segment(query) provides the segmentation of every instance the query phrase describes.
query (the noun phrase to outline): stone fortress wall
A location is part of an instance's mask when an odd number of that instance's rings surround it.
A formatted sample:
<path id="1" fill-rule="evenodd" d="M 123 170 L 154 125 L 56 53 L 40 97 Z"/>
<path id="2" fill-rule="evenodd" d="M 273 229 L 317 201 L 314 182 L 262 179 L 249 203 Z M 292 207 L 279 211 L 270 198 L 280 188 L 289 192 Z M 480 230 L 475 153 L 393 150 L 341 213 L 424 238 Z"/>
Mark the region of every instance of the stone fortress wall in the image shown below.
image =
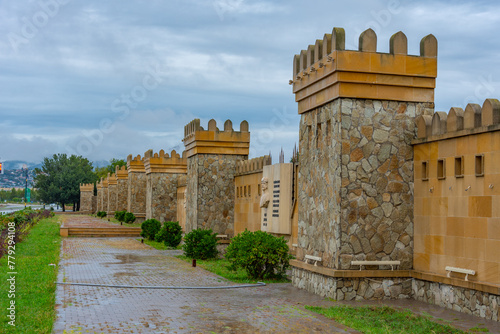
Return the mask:
<path id="1" fill-rule="evenodd" d="M 300 118 L 299 140 L 300 162 L 272 164 L 270 155 L 248 160 L 250 137 L 248 123 L 244 120 L 236 132 L 228 119 L 221 130 L 213 119 L 204 130 L 197 118 L 185 126 L 183 154 L 147 151 L 144 156 L 128 157 L 127 166 L 97 184 L 96 208 L 91 205 L 89 185 L 81 185 L 81 209 L 86 212 L 113 207 L 109 202 L 113 197 L 110 192 L 116 179 L 116 210 L 127 203 L 127 209 L 143 219 L 178 220 L 186 233 L 196 228 L 211 229 L 230 238 L 246 229 L 251 231 L 264 230 L 287 239 L 297 259 L 291 261 L 293 285 L 336 300 L 413 298 L 490 319 L 499 320 L 500 289 L 500 261 L 494 255 L 500 244 L 500 211 L 495 204 L 499 201 L 500 161 L 500 101 L 488 98 L 483 106 L 468 104 L 465 109 L 451 108 L 449 114 L 434 111 L 434 91 L 437 74 L 437 41 L 432 34 L 420 40 L 420 55 L 407 55 L 407 37 L 400 31 L 389 40 L 390 53 L 376 52 L 377 36 L 371 28 L 360 35 L 358 50 L 345 50 L 345 31 L 335 27 L 331 33 L 325 35 L 293 58 L 293 78 L 290 82 L 297 101 Z M 474 272 L 465 276 L 464 271 Z"/>

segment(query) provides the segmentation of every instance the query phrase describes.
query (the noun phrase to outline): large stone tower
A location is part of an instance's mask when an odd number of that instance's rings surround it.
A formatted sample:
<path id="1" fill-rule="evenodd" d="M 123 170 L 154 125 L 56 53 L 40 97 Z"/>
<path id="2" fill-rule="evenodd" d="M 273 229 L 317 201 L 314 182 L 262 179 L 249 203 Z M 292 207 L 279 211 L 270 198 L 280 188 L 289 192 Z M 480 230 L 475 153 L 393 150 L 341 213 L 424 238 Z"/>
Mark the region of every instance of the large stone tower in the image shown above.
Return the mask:
<path id="1" fill-rule="evenodd" d="M 413 241 L 413 151 L 411 142 L 415 137 L 414 117 L 433 114 L 434 89 L 437 72 L 437 40 L 431 35 L 424 37 L 420 44 L 420 56 L 407 55 L 407 37 L 400 31 L 390 38 L 390 53 L 377 53 L 377 35 L 370 28 L 359 36 L 359 51 L 345 50 L 345 34 L 343 28 L 334 28 L 332 32 L 294 57 L 292 85 L 301 117 L 300 128 L 299 219 L 297 259 L 302 261 L 306 255 L 322 257 L 322 266 L 332 269 L 352 269 L 351 260 L 401 260 L 401 269 L 410 269 L 412 265 Z M 304 268 L 293 271 L 297 278 L 304 278 Z"/>
<path id="2" fill-rule="evenodd" d="M 209 120 L 207 131 L 200 126 L 200 120 L 196 119 L 185 126 L 185 133 L 184 142 L 187 160 L 186 221 L 186 232 L 199 228 L 211 229 L 215 232 L 233 237 L 234 233 L 234 207 L 235 201 L 234 188 L 234 175 L 236 171 L 236 162 L 248 159 L 250 138 L 250 134 L 248 130 L 248 125 L 246 121 L 241 122 L 239 132 L 233 130 L 232 123 L 229 119 L 224 124 L 224 130 L 220 131 L 217 127 L 216 120 Z"/>

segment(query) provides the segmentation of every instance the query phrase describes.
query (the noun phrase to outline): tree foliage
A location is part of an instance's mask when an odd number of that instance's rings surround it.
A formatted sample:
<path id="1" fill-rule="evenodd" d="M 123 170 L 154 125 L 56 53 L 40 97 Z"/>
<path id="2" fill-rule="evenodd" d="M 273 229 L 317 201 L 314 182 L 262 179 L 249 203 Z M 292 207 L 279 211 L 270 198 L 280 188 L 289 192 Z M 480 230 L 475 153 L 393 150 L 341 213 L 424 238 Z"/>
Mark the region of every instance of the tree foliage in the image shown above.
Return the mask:
<path id="1" fill-rule="evenodd" d="M 85 158 L 73 155 L 69 157 L 65 154 L 54 154 L 52 158 L 45 157 L 41 169 L 35 169 L 35 186 L 38 190 L 40 199 L 44 202 L 49 203 L 60 203 L 64 209 L 64 204 L 79 203 L 80 197 L 80 183 L 92 183 L 96 181 L 96 177 L 93 171 L 92 163 Z"/>
<path id="2" fill-rule="evenodd" d="M 97 175 L 97 179 L 99 180 L 102 178 L 106 178 L 108 175 L 109 172 L 111 174 L 116 172 L 116 166 L 120 167 L 122 166 L 126 166 L 127 164 L 126 160 L 112 158 L 109 165 L 105 167 L 95 167 L 95 174 Z"/>

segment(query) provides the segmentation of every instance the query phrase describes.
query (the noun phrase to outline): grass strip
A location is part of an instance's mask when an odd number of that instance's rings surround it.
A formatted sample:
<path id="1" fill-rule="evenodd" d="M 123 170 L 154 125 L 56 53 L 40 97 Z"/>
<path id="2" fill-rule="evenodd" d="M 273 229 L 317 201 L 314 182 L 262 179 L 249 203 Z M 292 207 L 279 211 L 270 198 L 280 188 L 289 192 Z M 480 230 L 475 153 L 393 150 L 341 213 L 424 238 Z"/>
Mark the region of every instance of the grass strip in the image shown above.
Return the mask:
<path id="1" fill-rule="evenodd" d="M 286 283 L 291 282 L 285 278 L 277 280 L 278 279 L 254 279 L 250 278 L 245 270 L 240 268 L 236 271 L 232 271 L 227 268 L 230 264 L 226 259 L 214 259 L 210 260 L 196 260 L 197 266 L 220 276 L 232 282 L 241 283 L 255 283 L 259 282 L 270 283 Z M 176 257 L 187 262 L 191 263 L 192 259 L 182 255 L 176 256 Z"/>
<path id="2" fill-rule="evenodd" d="M 402 333 L 419 334 L 438 333 L 442 334 L 455 333 L 467 333 L 447 325 L 440 324 L 432 321 L 427 317 L 416 315 L 409 310 L 399 310 L 385 306 L 368 306 L 354 307 L 348 306 L 324 307 L 306 306 L 306 309 L 321 314 L 353 329 L 369 334 L 385 334 Z"/>
<path id="3" fill-rule="evenodd" d="M 161 250 L 171 250 L 182 249 L 181 245 L 178 246 L 174 248 L 172 247 L 166 246 L 164 242 L 159 242 L 147 239 L 148 238 L 144 238 L 144 243 L 156 249 Z M 138 239 L 136 240 L 140 240 L 142 239 Z"/>
<path id="4" fill-rule="evenodd" d="M 16 244 L 14 258 L 16 275 L 15 286 L 15 298 L 9 298 L 8 293 L 10 286 L 8 279 L 12 276 L 7 273 L 9 272 L 7 255 L 0 259 L 0 311 L 0 333 L 51 333 L 55 317 L 55 295 L 60 249 L 61 238 L 59 234 L 59 225 L 56 217 L 40 220 L 21 243 Z M 8 324 L 10 320 L 7 316 L 11 300 L 15 300 L 15 327 Z M 57 264 L 54 267 L 48 264 Z"/>

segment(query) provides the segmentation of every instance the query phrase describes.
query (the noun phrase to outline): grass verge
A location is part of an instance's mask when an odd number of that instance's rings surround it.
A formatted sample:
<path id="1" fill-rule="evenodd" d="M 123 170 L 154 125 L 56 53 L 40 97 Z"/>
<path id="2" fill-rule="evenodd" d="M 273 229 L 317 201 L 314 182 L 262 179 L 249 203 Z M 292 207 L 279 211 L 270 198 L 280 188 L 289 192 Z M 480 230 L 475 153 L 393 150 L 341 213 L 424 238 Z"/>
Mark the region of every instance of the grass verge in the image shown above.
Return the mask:
<path id="1" fill-rule="evenodd" d="M 8 274 L 8 256 L 6 255 L 0 259 L 0 290 L 2 294 L 0 301 L 0 333 L 50 333 L 55 319 L 55 296 L 60 247 L 59 225 L 56 217 L 40 220 L 32 229 L 24 240 L 16 245 L 14 258 L 16 276 L 15 285 L 15 298 L 10 299 L 7 295 L 11 284 L 6 280 L 12 276 Z M 7 309 L 11 300 L 15 300 L 15 328 L 7 323 L 11 320 L 7 317 Z M 57 264 L 52 267 L 48 264 Z"/>
<path id="2" fill-rule="evenodd" d="M 175 248 L 166 246 L 165 244 L 166 243 L 153 241 L 146 238 L 144 238 L 144 243 L 156 249 L 161 250 L 171 250 L 182 249 L 181 245 L 180 245 L 176 247 Z M 136 239 L 140 241 L 142 239 Z"/>
<path id="3" fill-rule="evenodd" d="M 225 259 L 216 259 L 212 260 L 197 260 L 197 266 L 225 278 L 230 281 L 238 283 L 255 283 L 259 282 L 270 283 L 284 283 L 291 282 L 285 278 L 277 280 L 278 279 L 253 279 L 248 276 L 245 270 L 240 268 L 236 271 L 232 271 L 227 268 L 230 263 Z M 192 259 L 182 255 L 176 256 L 176 257 L 187 262 L 191 263 Z"/>
<path id="4" fill-rule="evenodd" d="M 404 333 L 418 334 L 439 333 L 446 334 L 467 333 L 447 325 L 440 324 L 432 321 L 427 317 L 416 315 L 409 310 L 397 310 L 393 308 L 385 306 L 380 307 L 368 306 L 357 307 L 345 306 L 330 307 L 328 308 L 322 307 L 306 306 L 307 309 L 321 314 L 353 329 L 369 334 L 381 334 Z"/>

